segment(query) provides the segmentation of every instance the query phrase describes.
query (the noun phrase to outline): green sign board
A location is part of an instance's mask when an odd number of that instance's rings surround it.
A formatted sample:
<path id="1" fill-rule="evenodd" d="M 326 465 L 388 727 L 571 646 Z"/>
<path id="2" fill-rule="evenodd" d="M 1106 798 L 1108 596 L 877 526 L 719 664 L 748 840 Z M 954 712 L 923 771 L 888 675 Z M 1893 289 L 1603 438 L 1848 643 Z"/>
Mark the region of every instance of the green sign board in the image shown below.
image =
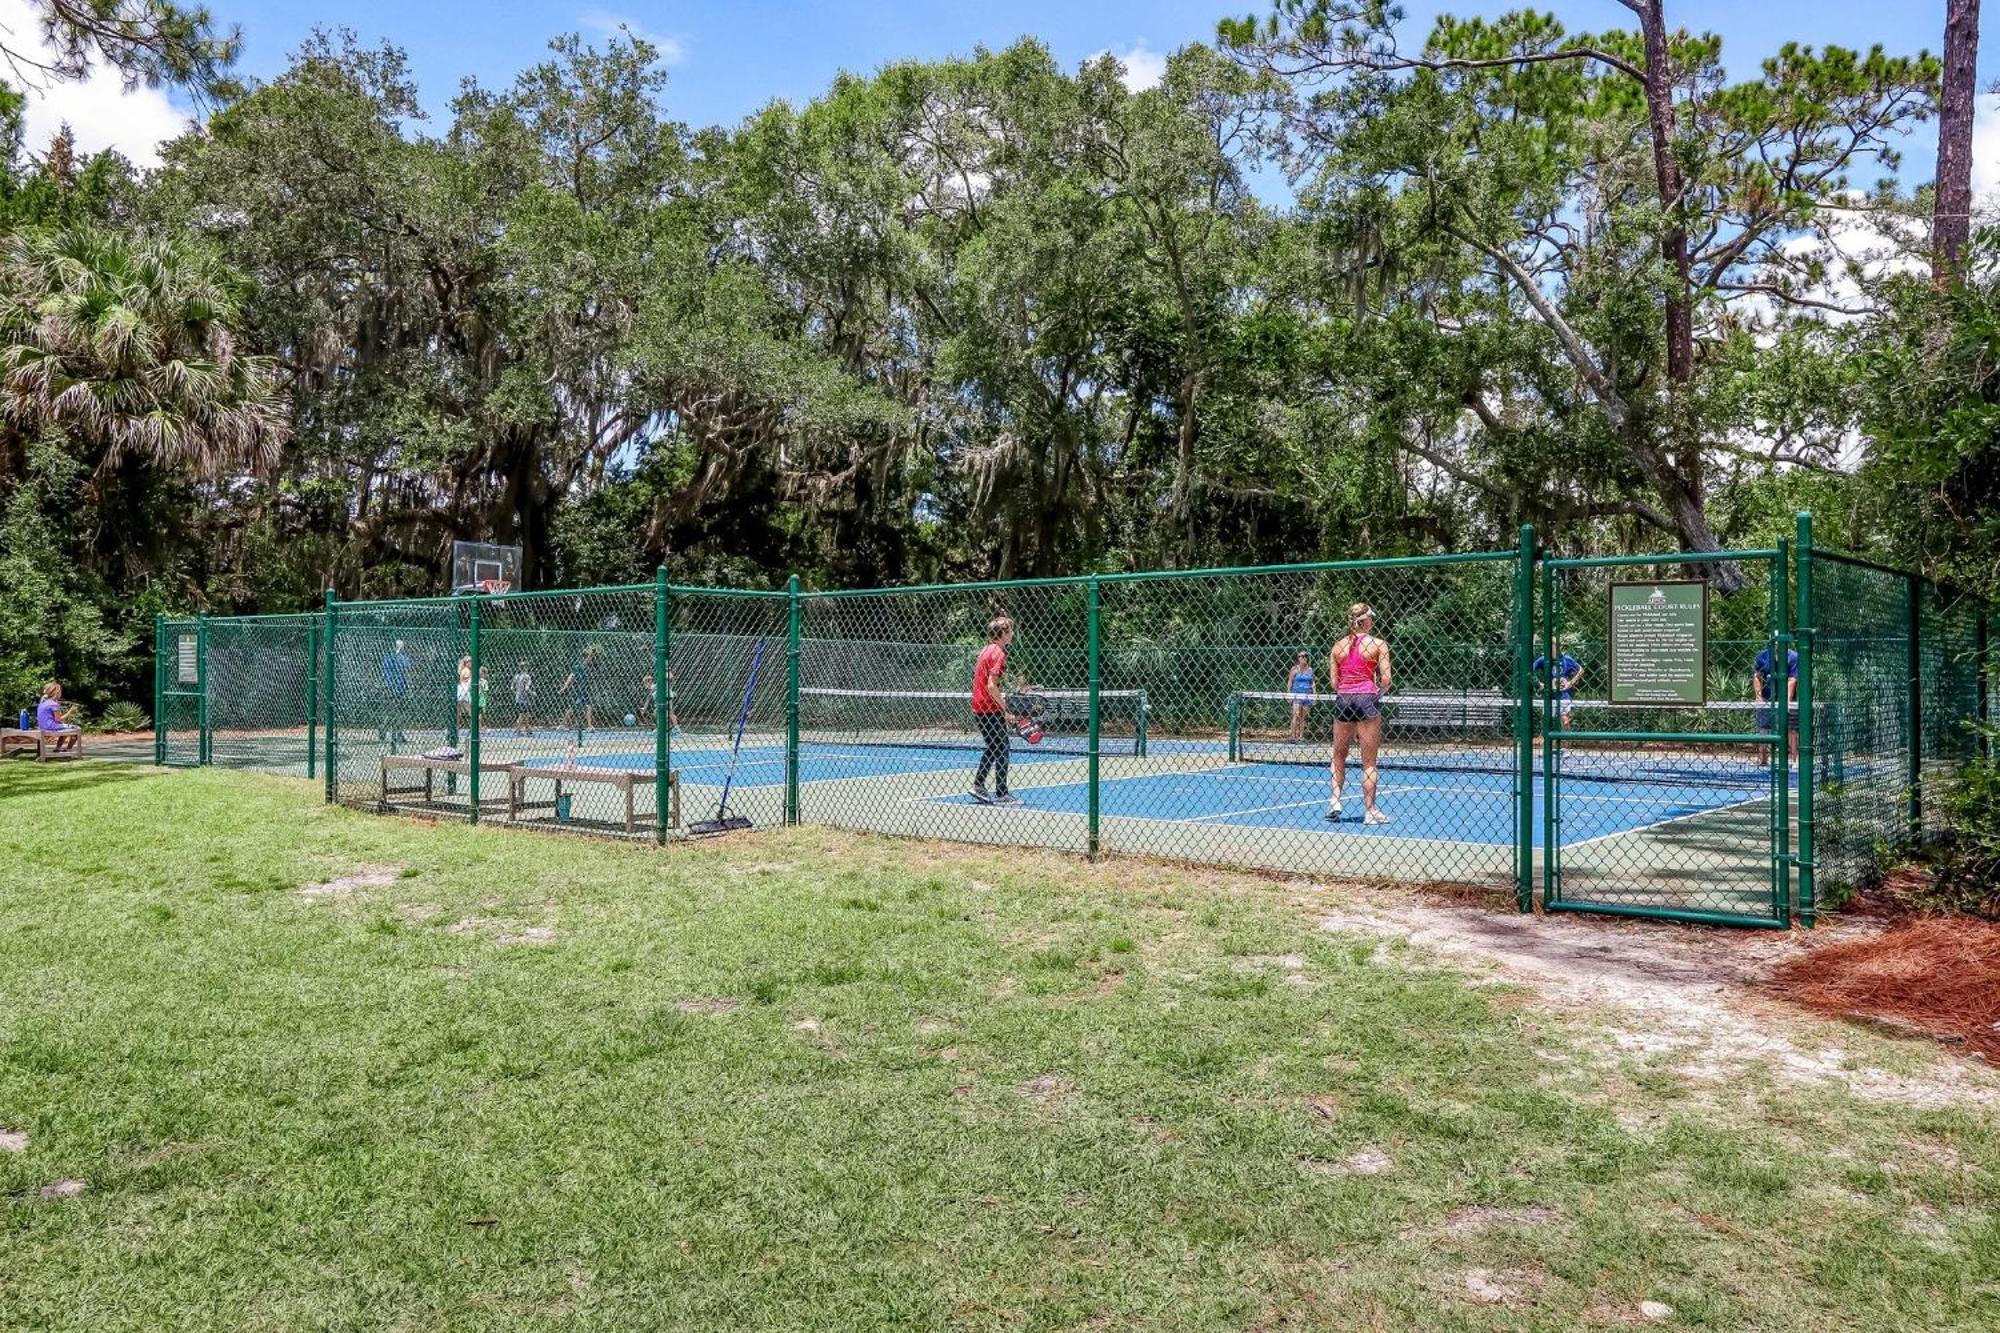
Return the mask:
<path id="1" fill-rule="evenodd" d="M 1706 703 L 1707 629 L 1707 584 L 1699 579 L 1611 583 L 1609 590 L 1608 643 L 1608 700 L 1614 704 L 1654 706 L 1700 706 Z"/>

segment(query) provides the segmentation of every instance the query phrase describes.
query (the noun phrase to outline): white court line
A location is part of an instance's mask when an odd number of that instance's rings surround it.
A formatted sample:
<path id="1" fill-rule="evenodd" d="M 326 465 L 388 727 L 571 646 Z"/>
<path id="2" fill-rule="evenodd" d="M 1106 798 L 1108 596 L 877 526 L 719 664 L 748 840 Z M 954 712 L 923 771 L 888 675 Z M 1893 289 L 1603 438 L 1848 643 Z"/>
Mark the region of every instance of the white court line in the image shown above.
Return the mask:
<path id="1" fill-rule="evenodd" d="M 1584 847 L 1613 838 L 1628 836 L 1637 833 L 1644 833 L 1676 823 L 1728 811 L 1770 799 L 1767 795 L 1706 808 L 1654 822 L 1603 834 L 1574 843 L 1559 844 L 1561 850 L 1566 851 Z"/>

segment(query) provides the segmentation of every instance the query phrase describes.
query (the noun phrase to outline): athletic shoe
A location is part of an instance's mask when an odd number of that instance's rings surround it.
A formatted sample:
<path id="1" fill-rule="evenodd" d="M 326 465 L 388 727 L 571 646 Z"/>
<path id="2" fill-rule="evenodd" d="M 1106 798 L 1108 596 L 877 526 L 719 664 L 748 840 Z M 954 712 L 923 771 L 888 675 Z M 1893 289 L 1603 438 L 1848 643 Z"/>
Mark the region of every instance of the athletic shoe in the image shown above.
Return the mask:
<path id="1" fill-rule="evenodd" d="M 994 797 L 992 803 L 999 806 L 1012 807 L 1018 807 L 1024 804 L 1020 797 L 1008 793 L 1003 793 Z"/>
<path id="2" fill-rule="evenodd" d="M 1325 817 L 1329 821 L 1339 821 L 1343 815 L 1343 807 L 1341 801 L 1337 799 L 1329 800 L 1328 808 Z"/>
<path id="3" fill-rule="evenodd" d="M 1378 809 L 1367 811 L 1362 822 L 1366 825 L 1385 825 L 1391 822 L 1390 817 Z"/>
<path id="4" fill-rule="evenodd" d="M 969 795 L 977 802 L 983 804 L 995 804 L 995 798 L 983 787 L 975 785 L 969 789 Z"/>

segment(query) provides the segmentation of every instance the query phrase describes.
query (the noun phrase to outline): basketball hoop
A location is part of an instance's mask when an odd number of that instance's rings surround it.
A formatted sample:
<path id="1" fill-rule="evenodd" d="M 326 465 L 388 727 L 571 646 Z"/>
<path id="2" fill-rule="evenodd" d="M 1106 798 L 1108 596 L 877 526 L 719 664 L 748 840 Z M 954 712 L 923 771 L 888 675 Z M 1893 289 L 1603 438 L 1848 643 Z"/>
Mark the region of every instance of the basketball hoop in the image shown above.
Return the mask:
<path id="1" fill-rule="evenodd" d="M 493 596 L 504 594 L 510 591 L 512 585 L 511 580 L 502 578 L 498 579 L 481 579 L 476 586 L 480 595 Z"/>

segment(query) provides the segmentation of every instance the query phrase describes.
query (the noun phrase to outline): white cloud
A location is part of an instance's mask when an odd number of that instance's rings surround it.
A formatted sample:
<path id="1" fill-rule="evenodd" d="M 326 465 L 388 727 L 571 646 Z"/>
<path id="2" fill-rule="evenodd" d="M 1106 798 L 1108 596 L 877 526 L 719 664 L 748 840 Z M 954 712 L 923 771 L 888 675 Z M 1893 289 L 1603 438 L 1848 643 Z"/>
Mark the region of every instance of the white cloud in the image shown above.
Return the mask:
<path id="1" fill-rule="evenodd" d="M 1983 198 L 2000 189 L 2000 93 L 1981 94 L 1976 100 L 1972 148 L 1972 185 L 1975 196 Z"/>
<path id="2" fill-rule="evenodd" d="M 113 148 L 143 169 L 159 165 L 159 143 L 185 133 L 191 120 L 162 90 L 142 88 L 127 92 L 117 71 L 95 66 L 82 82 L 61 82 L 24 65 L 17 69 L 0 66 L 0 76 L 21 89 L 27 98 L 24 114 L 25 148 L 39 156 L 64 122 L 70 126 L 79 150 L 94 153 Z M 0 42 L 31 56 L 40 53 L 38 17 L 24 0 L 0 0 Z"/>
<path id="3" fill-rule="evenodd" d="M 1152 50 L 1143 37 L 1135 42 L 1125 52 L 1099 51 L 1092 59 L 1109 54 L 1123 66 L 1121 80 L 1127 90 L 1135 93 L 1156 86 L 1164 79 L 1168 56 L 1163 53 Z"/>
<path id="4" fill-rule="evenodd" d="M 665 64 L 673 65 L 682 63 L 686 56 L 685 46 L 679 39 L 648 29 L 640 21 L 625 15 L 599 8 L 591 8 L 579 15 L 578 22 L 584 28 L 605 37 L 619 36 L 626 33 L 655 47 L 660 61 Z"/>

